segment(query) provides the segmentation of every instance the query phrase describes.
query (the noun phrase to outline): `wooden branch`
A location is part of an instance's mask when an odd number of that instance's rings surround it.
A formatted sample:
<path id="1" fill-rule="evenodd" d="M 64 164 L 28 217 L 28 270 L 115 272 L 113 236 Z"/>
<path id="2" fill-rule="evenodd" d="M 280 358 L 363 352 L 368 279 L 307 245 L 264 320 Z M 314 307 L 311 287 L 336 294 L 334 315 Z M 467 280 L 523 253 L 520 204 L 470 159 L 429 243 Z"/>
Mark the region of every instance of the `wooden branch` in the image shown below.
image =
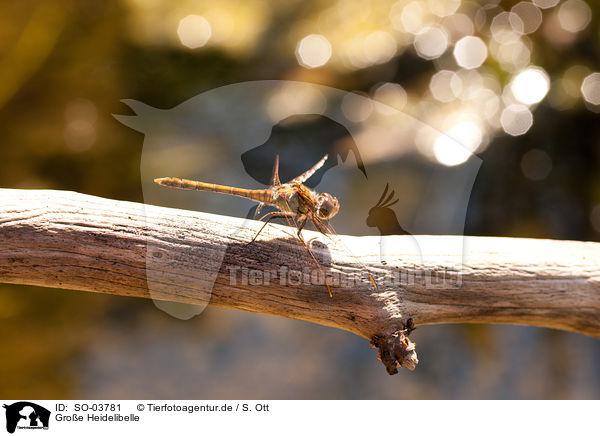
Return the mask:
<path id="1" fill-rule="evenodd" d="M 341 236 L 343 243 L 336 243 L 319 233 L 307 231 L 303 233 L 321 267 L 317 265 L 286 226 L 274 226 L 251 245 L 247 245 L 262 224 L 241 219 L 106 199 L 71 192 L 0 189 L 0 282 L 63 288 L 222 307 L 293 318 L 344 329 L 370 339 L 391 374 L 399 363 L 413 369 L 417 362 L 414 346 L 407 338 L 413 324 L 466 323 L 507 323 L 533 325 L 569 330 L 600 338 L 600 243 L 507 238 L 464 237 L 464 258 L 448 249 L 460 236 L 419 236 L 419 244 L 429 254 L 423 264 L 403 249 L 410 236 L 386 236 L 385 245 L 396 248 L 383 265 L 380 256 L 380 237 Z M 323 272 L 332 280 L 330 297 L 326 287 L 318 281 Z M 365 271 L 369 271 L 378 285 L 374 286 Z M 405 278 L 400 284 L 389 280 Z M 316 283 L 308 283 L 312 273 Z M 352 284 L 350 277 L 361 277 Z M 445 274 L 447 281 L 436 280 Z"/>

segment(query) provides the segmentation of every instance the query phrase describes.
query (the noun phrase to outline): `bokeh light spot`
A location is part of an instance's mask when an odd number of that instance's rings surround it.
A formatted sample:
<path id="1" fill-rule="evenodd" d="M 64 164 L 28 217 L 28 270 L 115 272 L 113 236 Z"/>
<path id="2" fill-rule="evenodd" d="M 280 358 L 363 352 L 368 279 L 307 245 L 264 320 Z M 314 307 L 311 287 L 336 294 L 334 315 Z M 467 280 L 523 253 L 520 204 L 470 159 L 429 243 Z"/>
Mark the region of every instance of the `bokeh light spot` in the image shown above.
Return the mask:
<path id="1" fill-rule="evenodd" d="M 399 23 L 397 19 L 393 19 L 393 25 L 396 21 L 395 27 L 399 30 L 404 30 L 410 33 L 416 34 L 423 28 L 426 12 L 420 2 L 414 1 L 404 6 L 400 14 Z"/>
<path id="2" fill-rule="evenodd" d="M 68 123 L 65 127 L 64 134 L 64 141 L 68 148 L 76 152 L 80 152 L 88 150 L 93 146 L 96 141 L 96 130 L 94 125 L 84 120 L 77 120 Z"/>
<path id="3" fill-rule="evenodd" d="M 72 100 L 66 107 L 65 110 L 65 118 L 67 122 L 82 120 L 88 121 L 93 124 L 97 121 L 98 113 L 96 105 L 90 100 L 82 98 Z"/>
<path id="4" fill-rule="evenodd" d="M 552 169 L 552 161 L 548 154 L 544 151 L 539 149 L 532 149 L 524 154 L 521 160 L 521 168 L 524 176 L 533 181 L 540 181 L 546 178 L 550 173 Z"/>
<path id="5" fill-rule="evenodd" d="M 375 100 L 379 101 L 385 105 L 377 105 L 378 111 L 388 114 L 393 114 L 397 113 L 396 110 L 400 110 L 407 104 L 407 93 L 401 85 L 394 83 L 384 83 L 376 88 L 374 95 Z"/>
<path id="6" fill-rule="evenodd" d="M 388 32 L 382 31 L 376 31 L 367 36 L 364 41 L 364 51 L 367 61 L 372 64 L 377 64 L 387 62 L 395 55 L 397 48 L 397 42 Z"/>
<path id="7" fill-rule="evenodd" d="M 582 83 L 581 88 L 581 92 L 585 100 L 589 103 L 596 105 L 600 105 L 600 73 L 596 72 L 586 76 Z"/>
<path id="8" fill-rule="evenodd" d="M 479 88 L 474 97 L 474 101 L 476 102 L 478 106 L 482 116 L 489 122 L 495 120 L 499 110 L 500 106 L 500 99 L 496 93 L 490 89 L 485 87 L 483 88 Z"/>
<path id="9" fill-rule="evenodd" d="M 212 32 L 210 24 L 203 16 L 191 14 L 180 20 L 177 31 L 178 36 L 182 44 L 187 47 L 193 49 L 202 47 L 209 41 Z"/>
<path id="10" fill-rule="evenodd" d="M 457 124 L 444 134 L 440 135 L 436 140 L 433 147 L 433 153 L 438 162 L 446 166 L 455 166 L 466 162 L 472 154 L 472 152 L 482 143 L 482 133 L 480 127 L 475 123 L 470 121 L 466 121 Z"/>
<path id="11" fill-rule="evenodd" d="M 342 101 L 341 108 L 344 115 L 348 120 L 355 122 L 363 122 L 370 116 L 373 110 L 373 106 L 372 101 L 368 98 L 355 93 L 350 93 L 345 95 Z"/>
<path id="12" fill-rule="evenodd" d="M 510 12 L 501 12 L 494 17 L 490 25 L 490 30 L 492 34 L 492 38 L 499 43 L 509 43 L 517 40 L 524 31 L 524 24 L 521 19 L 517 14 Z"/>
<path id="13" fill-rule="evenodd" d="M 512 13 L 511 17 L 516 16 L 520 18 L 522 25 L 522 33 L 527 34 L 533 33 L 538 29 L 542 22 L 542 14 L 539 8 L 532 3 L 523 1 L 514 6 L 511 10 Z"/>
<path id="14" fill-rule="evenodd" d="M 462 0 L 442 0 L 444 1 L 436 0 L 428 0 L 427 2 L 429 10 L 434 14 L 440 17 L 445 17 L 453 15 L 460 6 Z"/>
<path id="15" fill-rule="evenodd" d="M 446 30 L 450 35 L 450 39 L 454 41 L 459 39 L 464 36 L 473 34 L 474 30 L 474 26 L 473 22 L 469 16 L 465 14 L 459 13 L 448 17 L 443 20 L 443 25 Z"/>
<path id="16" fill-rule="evenodd" d="M 558 19 L 560 24 L 563 29 L 569 32 L 574 33 L 584 30 L 591 21 L 591 9 L 584 0 L 568 0 L 559 7 L 558 14 Z"/>
<path id="17" fill-rule="evenodd" d="M 538 67 L 532 67 L 520 72 L 513 80 L 511 84 L 511 90 L 515 98 L 520 102 L 529 105 L 537 103 L 541 101 L 545 97 L 549 90 L 550 82 L 548 75 L 544 70 Z"/>
<path id="18" fill-rule="evenodd" d="M 458 64 L 462 67 L 468 69 L 472 69 L 477 68 L 483 64 L 488 54 L 486 45 L 480 38 L 473 36 L 465 36 L 456 43 L 454 50 L 454 56 Z"/>
<path id="19" fill-rule="evenodd" d="M 296 57 L 300 65 L 306 68 L 315 68 L 325 65 L 331 57 L 332 53 L 332 47 L 328 39 L 322 35 L 314 34 L 310 34 L 299 41 L 296 50 Z"/>
<path id="20" fill-rule="evenodd" d="M 427 27 L 415 36 L 414 45 L 415 49 L 419 55 L 421 57 L 425 59 L 435 59 L 442 55 L 446 50 L 448 46 L 448 36 L 444 30 L 438 27 Z"/>
<path id="21" fill-rule="evenodd" d="M 512 104 L 505 108 L 502 113 L 500 119 L 501 126 L 505 132 L 513 136 L 517 136 L 525 134 L 531 127 L 533 123 L 533 116 L 529 109 L 526 106 L 518 104 Z"/>
<path id="22" fill-rule="evenodd" d="M 322 114 L 326 110 L 327 104 L 326 98 L 318 88 L 301 84 L 294 82 L 285 83 L 275 92 L 269 97 L 267 105 L 267 111 L 272 121 L 276 123 L 290 116 L 301 114 Z"/>
<path id="23" fill-rule="evenodd" d="M 96 123 L 98 114 L 96 106 L 92 101 L 85 99 L 75 99 L 69 103 L 65 109 L 65 118 L 66 122 L 63 133 L 65 144 L 69 149 L 75 152 L 81 152 L 89 150 L 96 142 L 97 137 L 96 130 Z"/>
<path id="24" fill-rule="evenodd" d="M 429 86 L 430 91 L 435 99 L 441 102 L 449 102 L 454 100 L 459 96 L 462 91 L 463 87 L 461 78 L 455 72 L 447 70 L 442 70 L 432 76 Z"/>
<path id="25" fill-rule="evenodd" d="M 583 92 L 582 84 L 586 76 L 590 75 L 591 71 L 586 66 L 575 64 L 570 67 L 563 73 L 562 77 L 555 79 L 552 84 L 548 98 L 550 104 L 555 108 L 559 110 L 567 110 L 573 107 L 581 97 Z"/>
<path id="26" fill-rule="evenodd" d="M 492 41 L 490 45 L 490 51 L 492 55 L 499 63 L 503 70 L 510 72 L 516 72 L 528 66 L 530 62 L 531 52 L 525 43 L 519 37 L 519 39 L 506 43 L 499 43 L 496 41 Z"/>
<path id="27" fill-rule="evenodd" d="M 555 6 L 559 3 L 560 0 L 532 0 L 532 3 L 542 9 L 546 9 L 551 8 Z"/>

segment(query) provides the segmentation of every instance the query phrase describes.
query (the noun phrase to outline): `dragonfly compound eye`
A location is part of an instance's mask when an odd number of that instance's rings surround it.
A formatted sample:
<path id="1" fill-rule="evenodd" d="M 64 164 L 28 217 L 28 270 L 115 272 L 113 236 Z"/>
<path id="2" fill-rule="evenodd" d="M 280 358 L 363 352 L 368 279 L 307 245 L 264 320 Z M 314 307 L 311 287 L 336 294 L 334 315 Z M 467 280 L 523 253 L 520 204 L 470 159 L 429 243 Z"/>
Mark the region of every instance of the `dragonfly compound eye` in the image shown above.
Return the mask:
<path id="1" fill-rule="evenodd" d="M 337 199 L 329 194 L 325 193 L 319 195 L 318 203 L 317 208 L 317 215 L 322 219 L 329 219 L 333 217 L 337 213 L 339 209 L 339 204 Z"/>

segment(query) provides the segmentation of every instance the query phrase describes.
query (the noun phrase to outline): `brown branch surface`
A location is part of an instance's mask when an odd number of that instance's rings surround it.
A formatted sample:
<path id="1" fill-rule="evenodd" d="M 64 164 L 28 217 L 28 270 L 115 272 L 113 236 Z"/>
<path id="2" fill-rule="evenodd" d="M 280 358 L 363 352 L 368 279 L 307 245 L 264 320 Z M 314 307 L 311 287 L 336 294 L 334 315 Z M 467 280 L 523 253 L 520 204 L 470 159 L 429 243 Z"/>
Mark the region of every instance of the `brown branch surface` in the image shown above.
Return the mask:
<path id="1" fill-rule="evenodd" d="M 600 337 L 600 243 L 530 239 L 479 237 L 464 237 L 464 256 L 454 253 L 458 236 L 419 236 L 422 251 L 429 253 L 423 263 L 407 250 L 410 236 L 386 236 L 385 247 L 394 247 L 394 253 L 387 253 L 385 265 L 380 260 L 380 237 L 340 236 L 342 244 L 315 232 L 302 232 L 321 267 L 317 265 L 287 227 L 275 226 L 248 245 L 262 224 L 235 218 L 106 199 L 71 192 L 0 189 L 0 282 L 43 286 L 217 306 L 298 319 L 344 329 L 368 338 L 388 360 L 388 371 L 395 371 L 394 355 L 400 357 L 403 364 L 414 367 L 417 355 L 408 356 L 413 345 L 400 330 L 405 329 L 410 318 L 415 325 L 449 323 L 505 323 L 533 325 L 568 330 Z M 323 283 L 295 285 L 299 277 L 283 284 L 276 274 L 286 269 L 343 278 L 331 285 L 332 298 Z M 395 275 L 404 279 L 402 285 L 385 280 Z M 378 284 L 374 286 L 365 273 L 367 269 Z M 346 279 L 356 276 L 362 277 L 353 283 Z M 460 272 L 460 286 L 455 284 Z"/>

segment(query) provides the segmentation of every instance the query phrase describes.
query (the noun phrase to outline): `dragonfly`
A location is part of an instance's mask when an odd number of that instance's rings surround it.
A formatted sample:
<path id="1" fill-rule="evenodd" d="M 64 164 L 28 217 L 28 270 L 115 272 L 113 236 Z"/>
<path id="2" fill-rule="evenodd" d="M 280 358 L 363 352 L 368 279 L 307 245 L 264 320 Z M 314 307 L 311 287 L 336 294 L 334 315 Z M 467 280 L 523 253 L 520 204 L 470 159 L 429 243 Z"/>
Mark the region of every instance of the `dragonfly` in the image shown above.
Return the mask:
<path id="1" fill-rule="evenodd" d="M 276 211 L 265 214 L 260 220 L 267 220 L 250 243 L 254 242 L 259 235 L 271 220 L 279 218 L 285 219 L 290 227 L 297 227 L 297 236 L 306 248 L 309 254 L 322 271 L 320 265 L 304 240 L 301 233 L 306 224 L 310 221 L 318 231 L 325 235 L 335 234 L 328 221 L 338 213 L 340 206 L 337 198 L 328 193 L 319 193 L 307 187 L 304 183 L 324 165 L 329 156 L 325 156 L 311 168 L 302 174 L 285 183 L 281 183 L 279 176 L 279 156 L 276 156 L 270 186 L 264 189 L 246 189 L 173 177 L 157 178 L 153 181 L 160 185 L 173 188 L 214 192 L 237 196 L 259 202 L 255 215 L 266 205 L 274 207 Z M 332 295 L 329 285 L 325 283 L 331 297 Z M 370 280 L 375 287 L 375 282 L 369 273 Z"/>

